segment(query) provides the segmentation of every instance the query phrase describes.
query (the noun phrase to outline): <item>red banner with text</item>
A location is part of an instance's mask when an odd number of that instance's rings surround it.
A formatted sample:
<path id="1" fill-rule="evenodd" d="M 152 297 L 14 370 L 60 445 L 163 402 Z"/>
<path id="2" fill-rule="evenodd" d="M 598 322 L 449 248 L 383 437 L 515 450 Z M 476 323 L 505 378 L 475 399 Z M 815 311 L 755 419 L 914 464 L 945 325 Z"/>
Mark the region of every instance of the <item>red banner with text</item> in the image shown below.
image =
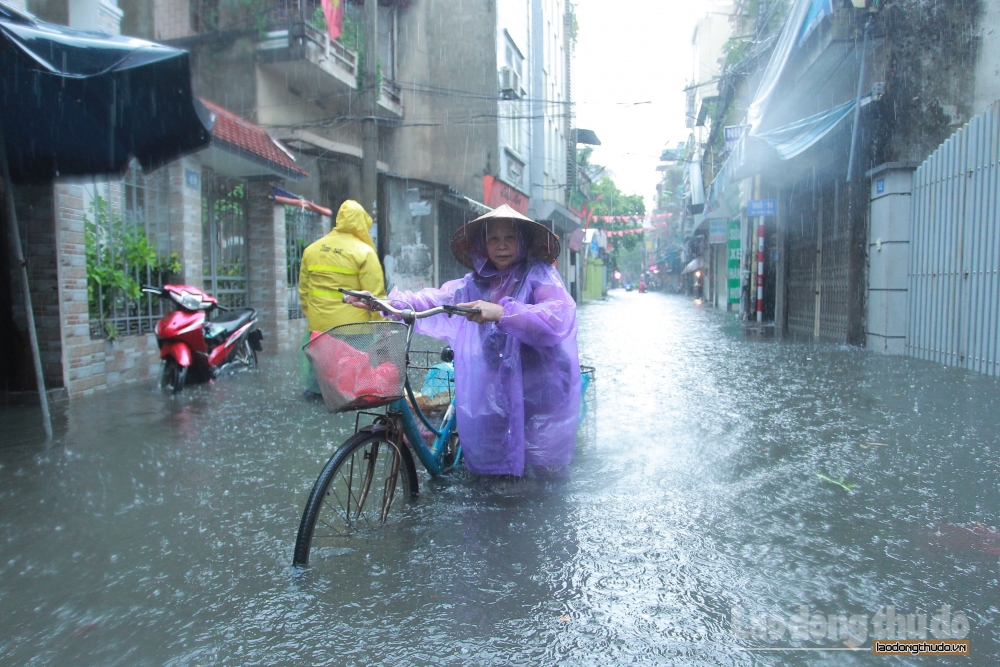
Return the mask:
<path id="1" fill-rule="evenodd" d="M 527 216 L 528 212 L 529 196 L 506 183 L 492 176 L 483 176 L 484 194 L 484 203 L 491 208 L 495 208 L 503 204 L 507 204 L 516 211 Z"/>

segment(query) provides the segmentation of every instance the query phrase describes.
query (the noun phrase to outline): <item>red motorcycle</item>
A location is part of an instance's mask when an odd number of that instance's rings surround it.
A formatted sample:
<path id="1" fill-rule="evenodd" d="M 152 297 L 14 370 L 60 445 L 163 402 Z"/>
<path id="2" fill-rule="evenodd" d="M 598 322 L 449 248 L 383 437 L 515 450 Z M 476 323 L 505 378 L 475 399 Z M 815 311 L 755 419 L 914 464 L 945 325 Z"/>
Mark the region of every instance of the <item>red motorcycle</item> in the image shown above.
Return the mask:
<path id="1" fill-rule="evenodd" d="M 253 368 L 257 366 L 257 352 L 262 350 L 262 332 L 258 329 L 256 312 L 254 308 L 229 309 L 219 306 L 216 298 L 195 287 L 186 285 L 165 285 L 161 287 L 143 286 L 142 291 L 170 300 L 177 308 L 159 320 L 155 329 L 162 362 L 159 386 L 174 393 L 182 391 L 187 381 L 203 382 L 213 379 L 221 372 L 235 367 Z"/>

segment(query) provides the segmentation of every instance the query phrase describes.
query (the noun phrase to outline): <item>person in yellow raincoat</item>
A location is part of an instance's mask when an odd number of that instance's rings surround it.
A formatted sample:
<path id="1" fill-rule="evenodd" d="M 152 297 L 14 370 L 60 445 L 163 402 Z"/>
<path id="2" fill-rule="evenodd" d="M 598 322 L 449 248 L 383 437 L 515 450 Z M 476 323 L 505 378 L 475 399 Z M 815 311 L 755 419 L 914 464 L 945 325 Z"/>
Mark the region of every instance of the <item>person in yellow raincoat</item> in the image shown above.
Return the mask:
<path id="1" fill-rule="evenodd" d="M 307 247 L 302 256 L 298 287 L 300 296 L 301 309 L 307 321 L 308 328 L 301 345 L 307 344 L 314 332 L 322 332 L 334 326 L 383 319 L 379 314 L 356 308 L 342 302 L 342 295 L 336 288 L 367 291 L 381 298 L 385 297 L 384 277 L 374 244 L 369 233 L 373 220 L 356 201 L 346 200 L 339 209 L 334 227 L 329 233 Z M 300 352 L 300 374 L 306 393 L 319 393 L 319 387 L 304 352 Z"/>

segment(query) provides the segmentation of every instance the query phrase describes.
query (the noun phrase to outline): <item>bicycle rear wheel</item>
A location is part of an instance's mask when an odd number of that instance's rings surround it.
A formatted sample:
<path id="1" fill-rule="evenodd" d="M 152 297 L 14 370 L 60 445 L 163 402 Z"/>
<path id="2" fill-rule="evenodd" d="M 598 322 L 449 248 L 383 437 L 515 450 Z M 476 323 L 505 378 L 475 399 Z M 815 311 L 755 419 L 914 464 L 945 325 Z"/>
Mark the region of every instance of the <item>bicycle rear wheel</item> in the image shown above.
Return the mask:
<path id="1" fill-rule="evenodd" d="M 308 565 L 310 554 L 318 549 L 344 547 L 350 537 L 377 528 L 393 516 L 398 515 L 403 505 L 415 495 L 418 487 L 415 465 L 409 450 L 405 445 L 399 446 L 387 439 L 384 431 L 361 431 L 346 441 L 333 455 L 317 478 L 303 513 L 296 541 L 293 562 L 296 566 Z"/>

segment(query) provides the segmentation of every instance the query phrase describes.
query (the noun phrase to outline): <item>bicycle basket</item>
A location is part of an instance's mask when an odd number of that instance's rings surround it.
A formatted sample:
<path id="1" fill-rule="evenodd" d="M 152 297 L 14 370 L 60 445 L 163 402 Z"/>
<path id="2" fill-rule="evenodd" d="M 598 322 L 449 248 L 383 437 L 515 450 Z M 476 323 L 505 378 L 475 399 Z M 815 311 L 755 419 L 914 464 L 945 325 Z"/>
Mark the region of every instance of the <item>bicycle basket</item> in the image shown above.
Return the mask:
<path id="1" fill-rule="evenodd" d="M 311 364 L 327 408 L 331 413 L 378 407 L 392 402 L 402 397 L 405 378 L 407 325 L 401 322 L 377 321 L 336 326 L 316 336 L 302 348 Z"/>
<path id="2" fill-rule="evenodd" d="M 439 351 L 410 350 L 407 372 L 417 407 L 428 416 L 444 413 L 453 398 L 454 390 L 454 365 L 450 362 L 443 362 Z"/>

